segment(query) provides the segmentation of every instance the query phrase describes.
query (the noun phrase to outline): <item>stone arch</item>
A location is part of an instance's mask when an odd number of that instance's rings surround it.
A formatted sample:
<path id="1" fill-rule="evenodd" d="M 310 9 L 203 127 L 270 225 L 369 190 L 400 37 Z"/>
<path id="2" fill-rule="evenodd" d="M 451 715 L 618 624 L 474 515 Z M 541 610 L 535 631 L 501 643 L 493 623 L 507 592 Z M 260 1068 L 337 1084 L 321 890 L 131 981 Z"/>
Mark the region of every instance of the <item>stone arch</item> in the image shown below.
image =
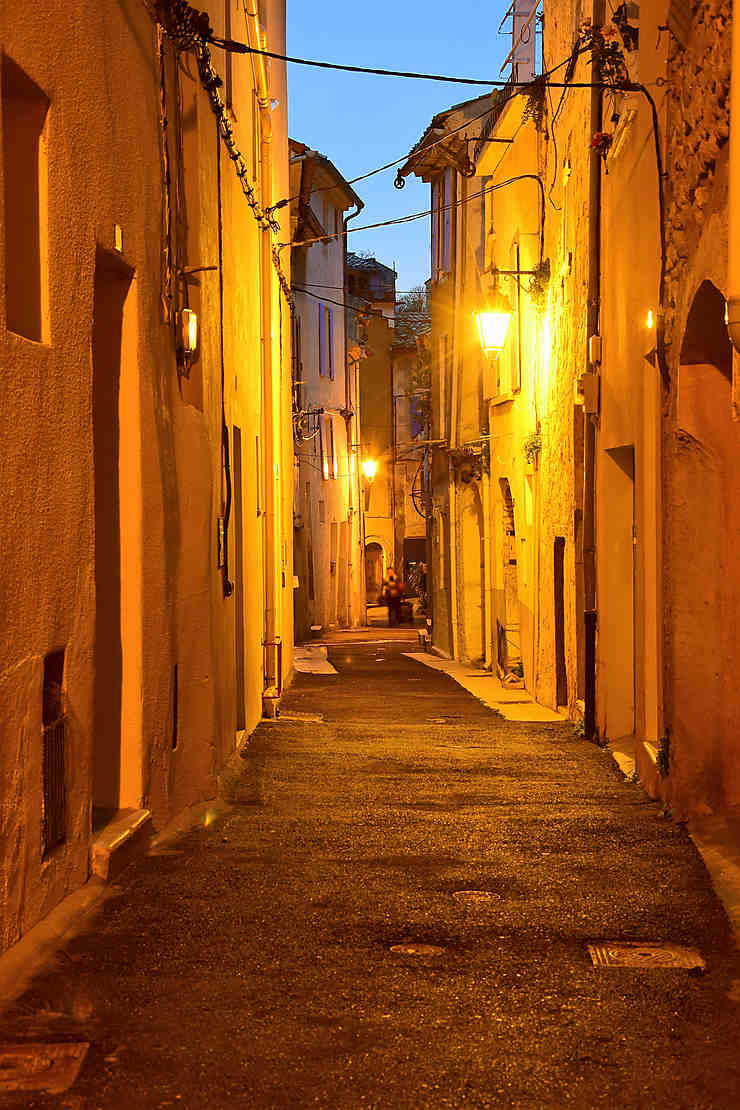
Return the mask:
<path id="1" fill-rule="evenodd" d="M 387 562 L 385 550 L 381 540 L 371 537 L 366 540 L 364 551 L 365 567 L 366 599 L 367 604 L 376 604 L 379 598 Z"/>

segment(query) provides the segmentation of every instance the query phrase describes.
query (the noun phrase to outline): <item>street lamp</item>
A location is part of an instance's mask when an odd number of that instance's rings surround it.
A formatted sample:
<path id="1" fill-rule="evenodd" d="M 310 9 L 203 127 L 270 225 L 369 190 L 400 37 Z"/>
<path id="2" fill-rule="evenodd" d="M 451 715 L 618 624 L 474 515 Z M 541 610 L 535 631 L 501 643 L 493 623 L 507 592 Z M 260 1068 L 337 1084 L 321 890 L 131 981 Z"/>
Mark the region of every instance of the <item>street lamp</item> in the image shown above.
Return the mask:
<path id="1" fill-rule="evenodd" d="M 495 290 L 486 308 L 475 314 L 481 347 L 486 355 L 490 356 L 501 352 L 504 346 L 512 312 L 511 306 L 505 296 L 499 292 Z"/>
<path id="2" fill-rule="evenodd" d="M 362 469 L 363 475 L 368 482 L 372 482 L 376 476 L 377 470 L 377 462 L 373 459 L 365 459 L 362 463 Z"/>

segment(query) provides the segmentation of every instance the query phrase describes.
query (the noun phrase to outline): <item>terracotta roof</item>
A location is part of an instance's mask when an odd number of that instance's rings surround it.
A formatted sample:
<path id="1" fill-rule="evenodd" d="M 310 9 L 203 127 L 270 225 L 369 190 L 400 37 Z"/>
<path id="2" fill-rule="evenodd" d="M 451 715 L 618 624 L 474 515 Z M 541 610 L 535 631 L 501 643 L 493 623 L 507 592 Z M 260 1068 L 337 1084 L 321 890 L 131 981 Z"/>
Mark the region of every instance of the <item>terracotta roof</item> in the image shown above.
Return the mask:
<path id="1" fill-rule="evenodd" d="M 395 279 L 395 271 L 391 268 L 380 262 L 372 256 L 366 256 L 347 251 L 347 264 L 350 269 L 361 270 L 385 271 Z"/>
<path id="2" fill-rule="evenodd" d="M 431 321 L 429 312 L 406 311 L 396 313 L 393 346 L 397 348 L 402 347 L 415 347 L 417 337 L 429 331 L 431 327 Z"/>

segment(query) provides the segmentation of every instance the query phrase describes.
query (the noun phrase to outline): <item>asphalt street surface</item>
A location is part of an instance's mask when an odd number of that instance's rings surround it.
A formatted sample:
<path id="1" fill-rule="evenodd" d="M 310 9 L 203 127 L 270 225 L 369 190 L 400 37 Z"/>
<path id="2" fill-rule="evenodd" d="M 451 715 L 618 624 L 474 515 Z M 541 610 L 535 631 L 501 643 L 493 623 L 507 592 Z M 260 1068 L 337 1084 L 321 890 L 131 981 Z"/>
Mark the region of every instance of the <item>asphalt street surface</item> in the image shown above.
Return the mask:
<path id="1" fill-rule="evenodd" d="M 575 736 L 571 725 L 507 723 L 444 675 L 403 657 L 410 644 L 379 631 L 349 634 L 328 648 L 338 675 L 299 675 L 286 694 L 278 721 L 261 723 L 226 788 L 231 810 L 128 868 L 83 934 L 73 939 L 2 1020 L 3 1041 L 89 1041 L 90 1048 L 77 1081 L 65 1095 L 0 1095 L 0 1106 L 76 1110 L 183 1107 L 201 1110 L 236 1108 L 527 1108 L 736 1110 L 740 1103 L 740 961 L 722 908 L 685 829 L 665 817 L 637 786 L 624 780 L 607 753 Z M 664 941 L 700 948 L 707 970 L 593 967 L 586 943 L 603 940 Z"/>

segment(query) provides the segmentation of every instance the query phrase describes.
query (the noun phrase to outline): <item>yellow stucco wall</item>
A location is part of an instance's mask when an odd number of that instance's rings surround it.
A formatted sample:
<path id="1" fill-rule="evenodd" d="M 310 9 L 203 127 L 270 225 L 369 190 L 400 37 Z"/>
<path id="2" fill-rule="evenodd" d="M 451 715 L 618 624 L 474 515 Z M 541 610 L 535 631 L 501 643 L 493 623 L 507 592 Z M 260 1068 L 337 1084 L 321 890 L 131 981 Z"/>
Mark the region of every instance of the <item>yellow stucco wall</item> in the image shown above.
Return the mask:
<path id="1" fill-rule="evenodd" d="M 163 82 L 155 27 L 145 7 L 137 3 L 65 5 L 48 0 L 30 12 L 3 11 L 0 25 L 5 53 L 48 98 L 42 153 L 41 225 L 49 244 L 41 265 L 45 298 L 42 343 L 12 333 L 0 306 L 0 405 L 5 431 L 0 451 L 5 512 L 0 519 L 0 602 L 4 632 L 0 650 L 2 947 L 9 945 L 87 877 L 92 802 L 151 809 L 158 827 L 180 808 L 216 793 L 216 774 L 235 746 L 235 598 L 224 599 L 217 552 L 218 519 L 223 513 L 219 204 L 216 122 L 205 94 L 192 78 L 194 64 L 180 70 L 182 119 L 177 116 L 172 45 L 165 41 Z M 224 400 L 233 462 L 233 423 L 242 429 L 243 452 L 245 726 L 253 728 L 262 711 L 263 542 L 273 546 L 279 631 L 286 645 L 284 668 L 291 667 L 292 577 L 289 548 L 282 587 L 282 538 L 291 513 L 289 405 L 290 341 L 285 316 L 280 337 L 277 282 L 259 273 L 257 225 L 222 151 Z M 67 842 L 41 859 L 42 758 L 41 711 L 44 655 L 65 647 Z M 177 371 L 173 323 L 166 323 L 166 258 L 175 267 L 204 269 L 186 284 L 201 326 L 199 356 L 187 375 Z M 276 486 L 276 526 L 261 539 L 255 512 L 255 441 L 264 417 L 263 377 L 276 398 L 263 458 Z M 286 194 L 287 178 L 284 77 L 274 64 L 270 76 L 278 101 L 262 197 Z M 238 143 L 251 151 L 252 67 L 235 60 L 233 91 Z M 120 789 L 105 797 L 95 775 L 95 753 L 110 764 L 120 726 Z M 265 4 L 266 34 L 277 51 L 283 46 L 283 4 Z M 160 108 L 168 114 L 169 191 L 165 189 Z M 119 294 L 123 302 L 121 336 L 102 319 Z M 184 304 L 185 282 L 172 273 L 173 308 Z M 13 189 L 6 150 L 2 169 L 4 189 Z M 6 259 L 7 223 L 2 219 L 0 259 Z M 99 681 L 108 670 L 112 676 L 110 701 Z M 38 48 L 48 42 L 65 43 L 60 51 Z M 120 377 L 108 349 L 120 352 Z M 262 313 L 266 292 L 273 310 L 268 318 Z M 3 97 L 6 125 L 14 110 Z M 221 71 L 225 60 L 214 51 L 213 64 Z M 229 538 L 234 571 L 233 511 Z M 258 357 L 265 334 L 266 365 Z M 174 666 L 179 696 L 174 706 Z"/>

